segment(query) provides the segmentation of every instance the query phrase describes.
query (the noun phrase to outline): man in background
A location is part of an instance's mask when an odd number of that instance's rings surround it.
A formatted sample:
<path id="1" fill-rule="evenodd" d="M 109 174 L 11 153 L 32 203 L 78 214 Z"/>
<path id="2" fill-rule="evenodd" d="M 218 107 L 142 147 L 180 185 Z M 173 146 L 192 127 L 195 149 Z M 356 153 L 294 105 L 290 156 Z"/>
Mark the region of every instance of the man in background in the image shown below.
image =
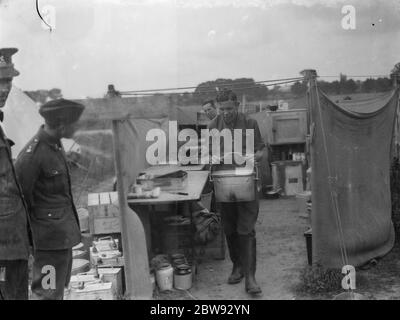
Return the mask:
<path id="1" fill-rule="evenodd" d="M 71 181 L 65 152 L 61 143 L 61 138 L 72 138 L 77 128 L 77 122 L 84 109 L 84 105 L 68 100 L 61 99 L 47 102 L 38 111 L 45 120 L 45 124 L 41 126 L 37 134 L 31 139 L 18 156 L 16 163 L 16 169 L 28 207 L 30 217 L 33 241 L 35 249 L 34 254 L 32 289 L 32 295 L 34 299 L 47 300 L 63 300 L 64 289 L 69 284 L 72 266 L 72 248 L 80 242 L 81 236 L 78 217 L 71 191 Z"/>
<path id="2" fill-rule="evenodd" d="M 209 119 L 209 120 L 213 120 L 217 115 L 217 110 L 215 105 L 214 100 L 207 100 L 202 104 L 202 108 L 203 110 L 206 114 Z"/>
<path id="3" fill-rule="evenodd" d="M 2 128 L 0 126 L 0 300 L 28 300 L 28 269 L 29 243 L 27 213 L 21 189 L 18 183 L 12 159 L 11 148 L 13 142 L 6 137 Z M 12 56 L 19 50 L 15 48 L 4 48 L 0 50 L 0 108 L 3 108 L 5 104 L 12 86 L 13 77 L 19 75 L 12 62 Z M 0 121 L 3 121 L 4 114 L 0 110 Z"/>

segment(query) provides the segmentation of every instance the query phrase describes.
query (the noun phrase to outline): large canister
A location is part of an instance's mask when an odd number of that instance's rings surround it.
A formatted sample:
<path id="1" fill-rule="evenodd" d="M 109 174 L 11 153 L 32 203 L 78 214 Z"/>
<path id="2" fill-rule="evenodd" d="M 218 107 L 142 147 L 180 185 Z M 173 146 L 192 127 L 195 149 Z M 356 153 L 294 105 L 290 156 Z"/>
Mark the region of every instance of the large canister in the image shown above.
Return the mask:
<path id="1" fill-rule="evenodd" d="M 184 264 L 176 266 L 174 273 L 174 287 L 179 290 L 189 290 L 192 286 L 192 267 L 188 264 Z"/>
<path id="2" fill-rule="evenodd" d="M 282 194 L 288 196 L 293 196 L 297 193 L 303 192 L 304 188 L 303 179 L 303 175 L 304 167 L 302 161 L 279 161 L 271 163 L 272 168 L 273 190 L 281 190 Z"/>
<path id="3" fill-rule="evenodd" d="M 163 291 L 172 290 L 173 286 L 173 274 L 174 272 L 172 266 L 168 263 L 163 263 L 156 272 L 156 281 L 160 291 Z"/>
<path id="4" fill-rule="evenodd" d="M 211 173 L 211 181 L 213 182 L 214 186 L 215 197 L 217 202 L 229 202 L 252 201 L 255 199 L 255 191 L 256 193 L 255 180 L 259 178 L 256 173 L 254 173 L 253 169 L 244 168 L 240 167 L 233 170 L 221 170 L 215 171 Z"/>

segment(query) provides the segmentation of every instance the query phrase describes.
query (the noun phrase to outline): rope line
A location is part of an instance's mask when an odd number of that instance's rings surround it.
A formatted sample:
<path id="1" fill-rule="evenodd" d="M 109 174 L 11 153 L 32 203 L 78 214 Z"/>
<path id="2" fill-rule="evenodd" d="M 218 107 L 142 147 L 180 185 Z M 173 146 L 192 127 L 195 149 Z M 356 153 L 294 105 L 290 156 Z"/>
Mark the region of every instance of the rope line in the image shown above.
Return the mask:
<path id="1" fill-rule="evenodd" d="M 136 90 L 132 90 L 120 91 L 120 93 L 141 93 L 152 92 L 165 91 L 184 90 L 191 89 L 195 89 L 198 87 L 196 86 L 190 86 L 186 87 L 167 88 L 161 89 L 150 89 Z M 303 77 L 294 77 L 290 78 L 284 78 L 280 79 L 266 80 L 254 82 L 256 84 L 260 84 L 274 82 L 288 81 L 292 80 L 295 81 L 302 80 L 305 78 Z M 247 82 L 239 82 L 237 83 L 233 83 L 236 85 L 247 84 Z"/>
<path id="2" fill-rule="evenodd" d="M 299 80 L 290 80 L 292 81 L 288 81 L 278 82 L 274 83 L 265 85 L 263 86 L 267 87 L 296 82 Z M 136 93 L 124 92 L 120 92 L 121 95 L 128 95 L 126 96 L 133 95 L 153 95 L 156 93 Z M 198 95 L 210 93 L 214 93 L 215 95 L 216 90 L 204 90 L 206 91 L 194 92 L 190 92 L 190 94 Z M 263 87 L 257 86 L 246 86 L 248 87 L 244 87 L 232 88 L 235 90 L 256 89 L 260 89 Z M 182 92 L 174 92 L 177 94 L 182 94 Z M 174 94 L 172 93 L 164 93 L 167 94 Z M 302 79 L 304 78 L 300 78 L 298 79 Z M 228 87 L 230 86 L 225 86 Z"/>
<path id="3" fill-rule="evenodd" d="M 254 82 L 255 85 L 235 88 L 232 88 L 236 90 L 254 89 L 273 86 L 283 84 L 287 84 L 295 82 L 304 80 L 304 77 L 294 77 L 290 78 L 274 79 L 258 81 Z M 186 86 L 184 87 L 167 88 L 155 89 L 131 90 L 121 91 L 118 92 L 122 95 L 129 96 L 131 95 L 134 96 L 141 95 L 145 96 L 149 95 L 153 95 L 156 93 L 162 93 L 166 91 L 177 91 L 184 90 L 197 89 L 199 86 Z M 390 79 L 390 76 L 386 75 L 346 75 L 347 78 L 377 78 L 381 77 Z M 190 94 L 200 94 L 215 93 L 216 90 L 204 90 L 206 91 L 190 92 Z M 232 87 L 236 85 L 247 84 L 247 82 L 240 82 L 236 83 L 226 84 L 220 85 L 223 87 Z M 333 75 L 317 75 L 317 78 L 338 78 L 341 76 Z M 400 75 L 393 74 L 392 77 L 400 77 Z M 182 92 L 172 92 L 178 94 L 182 94 Z M 265 84 L 262 86 L 256 86 L 259 84 Z M 217 84 L 216 87 L 217 90 Z"/>

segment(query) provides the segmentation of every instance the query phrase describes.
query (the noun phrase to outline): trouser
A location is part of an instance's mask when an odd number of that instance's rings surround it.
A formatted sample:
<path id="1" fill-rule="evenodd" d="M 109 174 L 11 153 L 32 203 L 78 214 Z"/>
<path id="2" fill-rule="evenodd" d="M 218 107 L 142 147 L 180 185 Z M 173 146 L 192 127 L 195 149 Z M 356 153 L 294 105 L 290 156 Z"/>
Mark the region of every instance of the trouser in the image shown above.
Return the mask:
<path id="1" fill-rule="evenodd" d="M 258 217 L 259 207 L 258 195 L 256 195 L 256 199 L 254 201 L 244 202 L 240 202 L 220 203 L 221 217 L 224 230 L 225 234 L 229 236 L 233 234 L 244 235 L 255 235 L 255 225 Z"/>
<path id="2" fill-rule="evenodd" d="M 34 253 L 33 274 L 32 287 L 31 285 L 33 299 L 44 300 L 62 300 L 64 296 L 64 290 L 69 284 L 72 266 L 72 249 L 67 249 L 63 250 L 36 250 Z"/>
<path id="3" fill-rule="evenodd" d="M 0 300 L 28 300 L 28 260 L 0 260 Z"/>
<path id="4" fill-rule="evenodd" d="M 222 222 L 226 236 L 230 258 L 234 265 L 234 268 L 240 266 L 246 275 L 252 274 L 254 277 L 255 270 L 256 258 L 255 225 L 258 217 L 259 209 L 259 204 L 258 195 L 256 195 L 255 201 L 245 202 L 220 203 L 221 215 Z"/>

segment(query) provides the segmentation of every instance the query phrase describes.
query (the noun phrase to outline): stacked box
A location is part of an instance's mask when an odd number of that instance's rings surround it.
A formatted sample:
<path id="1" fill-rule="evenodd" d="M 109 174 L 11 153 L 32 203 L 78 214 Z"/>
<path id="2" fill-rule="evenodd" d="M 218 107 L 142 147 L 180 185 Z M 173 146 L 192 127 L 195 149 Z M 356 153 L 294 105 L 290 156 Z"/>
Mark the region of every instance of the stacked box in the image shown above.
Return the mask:
<path id="1" fill-rule="evenodd" d="M 88 195 L 89 224 L 90 232 L 92 235 L 102 234 L 119 233 L 121 229 L 120 226 L 120 216 L 118 202 L 118 197 L 117 192 L 106 192 L 102 193 L 92 193 Z"/>

